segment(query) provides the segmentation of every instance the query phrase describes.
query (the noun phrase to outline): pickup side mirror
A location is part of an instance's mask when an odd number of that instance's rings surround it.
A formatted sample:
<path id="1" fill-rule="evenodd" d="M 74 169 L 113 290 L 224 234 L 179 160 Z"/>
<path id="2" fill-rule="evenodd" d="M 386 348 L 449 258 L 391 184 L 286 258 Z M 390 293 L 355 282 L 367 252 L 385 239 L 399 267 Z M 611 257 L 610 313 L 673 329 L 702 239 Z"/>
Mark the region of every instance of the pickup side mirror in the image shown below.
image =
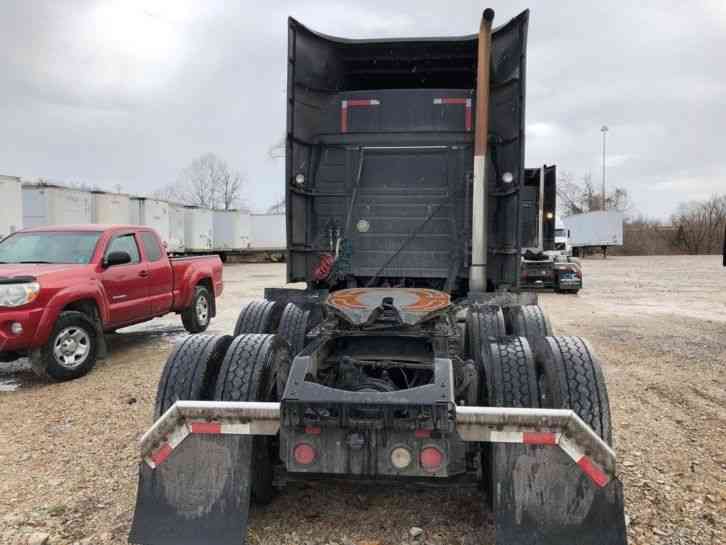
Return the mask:
<path id="1" fill-rule="evenodd" d="M 131 257 L 129 253 L 124 251 L 115 251 L 108 254 L 104 261 L 104 267 L 106 268 L 118 265 L 126 264 L 131 262 Z"/>

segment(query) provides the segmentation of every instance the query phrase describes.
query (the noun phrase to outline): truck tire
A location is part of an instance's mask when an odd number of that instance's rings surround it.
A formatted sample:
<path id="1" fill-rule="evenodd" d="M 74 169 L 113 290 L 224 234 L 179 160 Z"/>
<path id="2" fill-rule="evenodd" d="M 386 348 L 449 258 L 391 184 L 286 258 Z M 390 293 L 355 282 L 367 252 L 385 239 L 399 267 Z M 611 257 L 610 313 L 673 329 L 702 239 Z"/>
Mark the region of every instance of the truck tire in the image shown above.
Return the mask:
<path id="1" fill-rule="evenodd" d="M 86 314 L 76 311 L 65 311 L 60 313 L 47 342 L 40 350 L 31 355 L 30 360 L 34 372 L 41 377 L 57 381 L 66 381 L 78 378 L 88 373 L 96 364 L 99 346 L 99 330 L 94 322 Z"/>
<path id="2" fill-rule="evenodd" d="M 195 288 L 193 297 L 190 306 L 183 311 L 181 315 L 184 328 L 190 333 L 194 334 L 204 332 L 208 327 L 211 319 L 213 304 L 212 297 L 207 287 L 198 285 Z"/>
<path id="3" fill-rule="evenodd" d="M 291 347 L 291 357 L 293 358 L 302 351 L 305 345 L 308 324 L 310 312 L 301 309 L 293 303 L 288 303 L 285 307 L 280 320 L 278 331 L 278 335 L 285 339 Z"/>
<path id="4" fill-rule="evenodd" d="M 209 400 L 213 398 L 215 384 L 224 356 L 232 340 L 231 336 L 225 335 L 215 336 L 198 334 L 189 336 L 177 343 L 168 358 L 159 381 L 154 410 L 154 420 L 158 419 L 178 400 Z"/>
<path id="5" fill-rule="evenodd" d="M 280 401 L 290 367 L 289 344 L 278 335 L 255 334 L 245 334 L 235 338 L 230 346 L 224 359 L 216 386 L 214 399 L 224 401 Z M 254 436 L 252 453 L 251 488 L 253 500 L 261 504 L 269 503 L 273 496 L 273 460 L 279 459 L 279 441 L 276 437 Z"/>
<path id="6" fill-rule="evenodd" d="M 611 445 L 612 435 L 610 409 L 607 389 L 600 363 L 588 343 L 583 338 L 572 336 L 550 336 L 535 340 L 535 356 L 540 403 L 543 408 L 563 408 L 572 410 L 604 440 Z"/>
<path id="7" fill-rule="evenodd" d="M 533 339 L 554 334 L 549 320 L 539 305 L 522 305 L 509 307 L 505 315 L 507 329 L 507 333 L 511 335 L 526 337 L 531 343 Z"/>
<path id="8" fill-rule="evenodd" d="M 483 348 L 488 348 L 491 339 L 496 339 L 506 335 L 504 316 L 501 307 L 496 306 L 474 305 L 467 310 L 466 317 L 466 357 L 480 364 L 483 354 L 487 354 L 487 352 L 482 352 Z"/>
<path id="9" fill-rule="evenodd" d="M 494 407 L 539 408 L 535 361 L 528 340 L 523 337 L 507 337 L 489 344 L 489 353 L 484 362 L 483 377 L 483 385 L 479 405 Z M 493 508 L 495 495 L 495 486 L 499 479 L 508 474 L 507 464 L 511 465 L 513 461 L 507 457 L 507 446 L 490 443 L 485 443 L 482 448 L 482 483 L 485 490 L 489 506 Z"/>
<path id="10" fill-rule="evenodd" d="M 264 300 L 262 301 L 252 301 L 245 304 L 241 309 L 237 319 L 234 331 L 234 336 L 253 333 L 258 334 L 276 333 L 283 309 L 281 304 L 276 302 Z"/>
<path id="11" fill-rule="evenodd" d="M 489 352 L 484 371 L 486 398 L 482 400 L 489 406 L 498 407 L 507 407 L 534 408 L 539 407 L 536 370 L 534 357 L 528 341 L 525 337 L 512 336 L 500 339 L 489 344 Z"/>

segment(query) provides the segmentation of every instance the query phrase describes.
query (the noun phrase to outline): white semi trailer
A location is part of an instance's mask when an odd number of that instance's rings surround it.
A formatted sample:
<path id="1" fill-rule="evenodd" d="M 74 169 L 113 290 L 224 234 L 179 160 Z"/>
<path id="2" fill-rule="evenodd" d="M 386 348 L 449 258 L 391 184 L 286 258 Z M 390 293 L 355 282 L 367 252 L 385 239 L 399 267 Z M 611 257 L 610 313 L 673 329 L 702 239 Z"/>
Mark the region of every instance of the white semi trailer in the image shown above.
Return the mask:
<path id="1" fill-rule="evenodd" d="M 597 211 L 574 215 L 563 218 L 564 227 L 569 231 L 570 245 L 575 256 L 585 255 L 591 249 L 599 248 L 605 257 L 610 246 L 623 246 L 623 229 L 624 213 L 612 210 L 614 211 Z"/>

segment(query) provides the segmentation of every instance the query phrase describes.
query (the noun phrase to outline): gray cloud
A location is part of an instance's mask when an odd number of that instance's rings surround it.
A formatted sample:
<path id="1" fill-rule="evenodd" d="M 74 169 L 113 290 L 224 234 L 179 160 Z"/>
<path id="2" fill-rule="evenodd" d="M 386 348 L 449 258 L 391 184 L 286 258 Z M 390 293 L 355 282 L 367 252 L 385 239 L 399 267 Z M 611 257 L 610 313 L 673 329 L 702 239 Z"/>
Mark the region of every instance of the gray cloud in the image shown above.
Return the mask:
<path id="1" fill-rule="evenodd" d="M 262 209 L 283 192 L 283 164 L 267 158 L 267 148 L 283 135 L 287 15 L 292 15 L 317 31 L 348 37 L 443 35 L 475 33 L 483 4 L 466 0 L 448 4 L 426 0 L 403 2 L 380 1 L 240 2 L 147 1 L 121 0 L 57 2 L 37 0 L 33 2 L 3 2 L 0 6 L 0 88 L 4 99 L 0 105 L 0 172 L 70 181 L 84 181 L 110 187 L 119 182 L 130 192 L 146 192 L 174 180 L 179 170 L 198 155 L 211 150 L 247 174 L 249 202 Z M 689 3 L 688 11 L 676 2 L 659 1 L 591 6 L 583 2 L 493 2 L 499 24 L 531 6 L 528 67 L 527 164 L 553 163 L 579 176 L 590 171 L 597 182 L 600 175 L 600 125 L 609 125 L 609 183 L 626 187 L 633 195 L 637 208 L 648 215 L 666 217 L 678 202 L 725 191 L 726 160 L 720 136 L 726 121 L 726 58 L 726 6 L 719 0 Z"/>

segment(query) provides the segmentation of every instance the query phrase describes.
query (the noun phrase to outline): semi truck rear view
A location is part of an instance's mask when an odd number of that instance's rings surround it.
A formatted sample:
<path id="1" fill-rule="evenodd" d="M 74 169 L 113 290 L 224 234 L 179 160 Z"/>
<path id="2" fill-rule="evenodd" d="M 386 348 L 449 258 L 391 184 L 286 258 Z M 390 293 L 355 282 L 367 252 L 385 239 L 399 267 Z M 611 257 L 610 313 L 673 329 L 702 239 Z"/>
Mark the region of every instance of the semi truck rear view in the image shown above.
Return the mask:
<path id="1" fill-rule="evenodd" d="M 316 34 L 291 18 L 288 29 L 287 195 L 288 281 L 306 283 L 306 289 L 267 288 L 264 299 L 242 305 L 233 335 L 193 335 L 178 345 L 168 359 L 159 384 L 153 425 L 142 438 L 138 496 L 130 542 L 149 545 L 238 544 L 245 538 L 251 502 L 274 502 L 275 486 L 293 478 L 364 478 L 382 482 L 432 480 L 455 487 L 462 482 L 480 482 L 495 521 L 498 545 L 622 545 L 626 543 L 622 487 L 617 475 L 606 386 L 599 362 L 588 343 L 579 337 L 557 336 L 532 293 L 520 291 L 520 203 L 523 184 L 525 68 L 528 11 L 492 31 L 493 10 L 484 11 L 478 35 L 455 38 L 347 40 Z"/>

